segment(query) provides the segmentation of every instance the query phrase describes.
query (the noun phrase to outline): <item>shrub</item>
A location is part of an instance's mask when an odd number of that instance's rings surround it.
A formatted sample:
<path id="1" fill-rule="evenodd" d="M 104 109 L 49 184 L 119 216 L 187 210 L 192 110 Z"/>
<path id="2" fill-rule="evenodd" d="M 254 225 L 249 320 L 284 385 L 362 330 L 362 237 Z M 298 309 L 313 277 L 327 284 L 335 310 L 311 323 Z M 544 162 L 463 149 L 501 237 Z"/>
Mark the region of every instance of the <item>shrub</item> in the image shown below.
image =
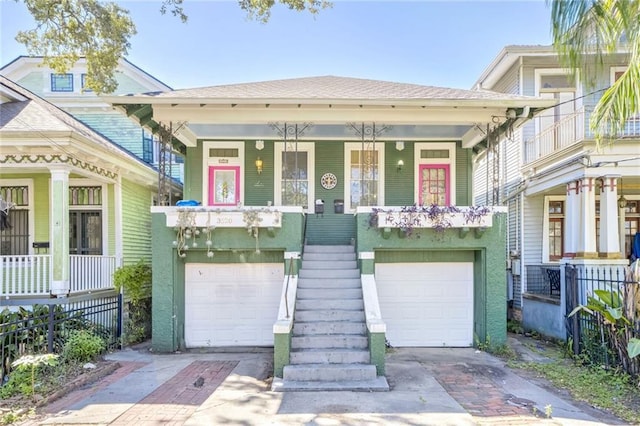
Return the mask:
<path id="1" fill-rule="evenodd" d="M 119 291 L 123 288 L 125 297 L 128 301 L 126 306 L 128 311 L 124 324 L 124 332 L 123 343 L 126 344 L 138 343 L 150 337 L 151 331 L 151 294 L 152 272 L 151 267 L 141 259 L 135 264 L 123 266 L 114 272 L 114 282 L 115 288 Z"/>
<path id="2" fill-rule="evenodd" d="M 67 361 L 88 362 L 93 360 L 105 350 L 106 346 L 105 341 L 100 337 L 86 330 L 75 330 L 71 332 L 64 345 L 62 355 L 63 359 Z"/>

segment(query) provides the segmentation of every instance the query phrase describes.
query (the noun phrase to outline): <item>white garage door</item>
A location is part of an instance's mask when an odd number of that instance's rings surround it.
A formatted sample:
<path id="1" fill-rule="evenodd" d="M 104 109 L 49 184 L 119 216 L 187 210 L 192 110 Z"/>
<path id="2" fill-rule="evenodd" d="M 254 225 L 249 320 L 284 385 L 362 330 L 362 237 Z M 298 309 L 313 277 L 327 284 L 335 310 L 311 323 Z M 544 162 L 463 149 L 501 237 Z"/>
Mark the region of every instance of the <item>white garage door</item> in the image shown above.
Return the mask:
<path id="1" fill-rule="evenodd" d="M 254 346 L 273 346 L 273 324 L 277 317 L 280 296 L 284 275 L 283 264 L 196 264 L 192 263 L 185 266 L 185 342 L 187 347 Z"/>
<path id="2" fill-rule="evenodd" d="M 392 346 L 403 347 L 432 347 L 451 346 L 456 347 L 473 346 L 473 263 L 393 263 L 393 264 L 376 264 L 375 274 L 382 317 L 387 327 L 387 338 Z"/>

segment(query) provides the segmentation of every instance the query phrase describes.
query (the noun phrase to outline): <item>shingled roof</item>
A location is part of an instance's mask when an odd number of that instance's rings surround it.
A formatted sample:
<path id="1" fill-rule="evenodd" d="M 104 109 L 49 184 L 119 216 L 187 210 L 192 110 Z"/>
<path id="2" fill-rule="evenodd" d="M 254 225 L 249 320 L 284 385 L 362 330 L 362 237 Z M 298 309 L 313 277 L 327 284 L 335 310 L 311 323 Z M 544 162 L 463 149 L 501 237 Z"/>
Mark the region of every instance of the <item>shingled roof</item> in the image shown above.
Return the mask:
<path id="1" fill-rule="evenodd" d="M 192 99 L 197 100 L 225 99 L 232 100 L 262 100 L 266 99 L 277 100 L 303 99 L 312 100 L 383 100 L 388 101 L 399 100 L 489 100 L 512 99 L 527 99 L 527 97 L 503 94 L 497 92 L 457 89 L 356 78 L 332 76 L 319 76 L 237 84 L 222 85 L 142 94 L 134 97 L 148 97 L 160 100 Z"/>

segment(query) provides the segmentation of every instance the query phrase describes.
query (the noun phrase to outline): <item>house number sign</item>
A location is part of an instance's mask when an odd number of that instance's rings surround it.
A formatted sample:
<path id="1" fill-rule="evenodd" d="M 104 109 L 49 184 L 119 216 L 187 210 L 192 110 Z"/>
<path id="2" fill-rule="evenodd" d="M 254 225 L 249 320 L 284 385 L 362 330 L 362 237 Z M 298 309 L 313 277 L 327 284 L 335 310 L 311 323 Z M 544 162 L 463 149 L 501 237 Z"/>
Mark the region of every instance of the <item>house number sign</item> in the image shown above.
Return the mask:
<path id="1" fill-rule="evenodd" d="M 321 184 L 324 189 L 333 189 L 337 184 L 337 177 L 332 173 L 326 173 L 322 175 L 321 180 Z"/>

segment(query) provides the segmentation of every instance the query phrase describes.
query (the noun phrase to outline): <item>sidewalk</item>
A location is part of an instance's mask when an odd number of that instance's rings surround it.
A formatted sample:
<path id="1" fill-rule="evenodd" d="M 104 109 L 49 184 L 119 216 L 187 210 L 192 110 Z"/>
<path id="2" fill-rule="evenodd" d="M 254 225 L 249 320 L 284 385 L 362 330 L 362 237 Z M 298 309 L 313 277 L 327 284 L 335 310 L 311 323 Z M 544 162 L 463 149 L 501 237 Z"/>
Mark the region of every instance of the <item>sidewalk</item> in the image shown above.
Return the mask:
<path id="1" fill-rule="evenodd" d="M 404 348 L 390 350 L 387 359 L 387 378 L 391 387 L 390 392 L 297 392 L 283 393 L 270 391 L 273 353 L 269 350 L 237 353 L 188 353 L 157 355 L 147 351 L 124 350 L 107 356 L 122 366 L 111 375 L 87 389 L 72 393 L 48 407 L 51 412 L 47 417 L 25 424 L 64 425 L 219 425 L 472 425 L 476 424 L 525 425 L 594 425 L 623 423 L 605 422 L 585 413 L 577 407 L 509 370 L 500 359 L 471 348 Z M 546 407 L 550 407 L 553 418 L 544 418 Z"/>

